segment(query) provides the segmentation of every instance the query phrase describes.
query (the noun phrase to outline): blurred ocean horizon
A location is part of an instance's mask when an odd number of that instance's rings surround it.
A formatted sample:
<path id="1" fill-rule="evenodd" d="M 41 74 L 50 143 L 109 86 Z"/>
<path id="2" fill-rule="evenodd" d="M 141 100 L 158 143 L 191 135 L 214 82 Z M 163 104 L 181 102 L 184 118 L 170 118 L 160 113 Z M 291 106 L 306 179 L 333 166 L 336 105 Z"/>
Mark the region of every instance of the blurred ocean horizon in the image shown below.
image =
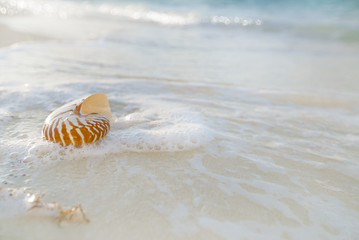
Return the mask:
<path id="1" fill-rule="evenodd" d="M 228 0 L 216 1 L 211 0 L 191 1 L 152 1 L 148 0 L 138 1 L 115 0 L 71 1 L 15 1 L 1 0 L 0 5 L 0 16 L 33 15 L 48 16 L 64 18 L 96 14 L 113 16 L 136 21 L 151 22 L 167 25 L 191 25 L 206 24 L 225 27 L 242 27 L 259 26 L 261 31 L 287 31 L 308 36 L 342 40 L 346 42 L 355 42 L 359 40 L 358 30 L 359 22 L 358 18 L 359 12 L 359 3 L 354 0 L 341 1 L 337 0 L 326 1 L 322 0 L 288 1 L 280 0 L 276 1 L 254 0 L 233 1 Z"/>

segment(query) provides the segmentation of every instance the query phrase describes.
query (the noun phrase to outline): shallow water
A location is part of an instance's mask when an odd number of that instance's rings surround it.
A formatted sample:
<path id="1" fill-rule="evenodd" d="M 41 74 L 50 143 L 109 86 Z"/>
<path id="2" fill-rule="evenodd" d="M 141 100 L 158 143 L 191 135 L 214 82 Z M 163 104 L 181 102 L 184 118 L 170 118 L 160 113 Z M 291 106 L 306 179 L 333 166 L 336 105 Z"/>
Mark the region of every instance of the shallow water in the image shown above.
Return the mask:
<path id="1" fill-rule="evenodd" d="M 0 23 L 10 29 L 40 37 L 0 48 L 0 187 L 25 188 L 32 193 L 44 194 L 44 201 L 70 206 L 80 203 L 90 220 L 89 224 L 66 224 L 60 226 L 46 218 L 34 218 L 8 214 L 6 205 L 0 203 L 0 238 L 9 239 L 100 239 L 305 239 L 355 239 L 359 232 L 359 150 L 359 94 L 359 46 L 355 39 L 357 19 L 353 13 L 356 9 L 339 9 L 327 18 L 325 11 L 309 14 L 305 21 L 291 20 L 285 14 L 272 16 L 263 3 L 223 7 L 203 2 L 191 7 L 173 2 L 167 5 L 145 2 L 132 5 L 125 2 L 90 2 L 35 1 L 29 2 L 1 0 L 0 8 L 8 11 L 0 17 Z M 113 114 L 110 133 L 101 142 L 80 148 L 64 147 L 41 140 L 41 128 L 46 115 L 63 104 L 94 92 L 105 92 L 109 98 Z M 343 13 L 347 13 L 339 25 L 333 24 Z"/>

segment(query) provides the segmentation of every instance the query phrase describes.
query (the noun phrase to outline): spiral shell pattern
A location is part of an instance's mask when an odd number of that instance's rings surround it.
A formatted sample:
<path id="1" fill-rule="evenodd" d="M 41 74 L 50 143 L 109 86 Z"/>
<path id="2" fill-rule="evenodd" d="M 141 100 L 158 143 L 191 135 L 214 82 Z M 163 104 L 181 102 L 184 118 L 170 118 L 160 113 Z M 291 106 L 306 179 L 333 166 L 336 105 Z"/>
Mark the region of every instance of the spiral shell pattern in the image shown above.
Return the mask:
<path id="1" fill-rule="evenodd" d="M 70 145 L 81 146 L 81 145 L 98 141 L 106 135 L 110 129 L 110 122 L 104 115 L 95 113 L 89 114 L 82 114 L 80 110 L 82 104 L 85 99 L 80 99 L 74 101 L 59 108 L 54 111 L 46 118 L 42 131 L 42 135 L 45 139 L 53 142 L 57 142 L 65 146 Z"/>

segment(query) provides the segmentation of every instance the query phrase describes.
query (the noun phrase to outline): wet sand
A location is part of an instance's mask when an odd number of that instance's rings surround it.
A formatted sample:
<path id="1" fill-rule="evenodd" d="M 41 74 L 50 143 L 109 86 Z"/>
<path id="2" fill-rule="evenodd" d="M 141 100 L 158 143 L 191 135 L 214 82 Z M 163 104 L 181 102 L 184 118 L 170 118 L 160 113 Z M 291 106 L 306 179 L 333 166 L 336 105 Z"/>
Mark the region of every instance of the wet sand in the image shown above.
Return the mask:
<path id="1" fill-rule="evenodd" d="M 44 40 L 48 39 L 47 37 L 26 33 L 15 31 L 1 24 L 0 25 L 0 48 L 9 46 L 16 43 L 22 42 L 33 41 Z"/>

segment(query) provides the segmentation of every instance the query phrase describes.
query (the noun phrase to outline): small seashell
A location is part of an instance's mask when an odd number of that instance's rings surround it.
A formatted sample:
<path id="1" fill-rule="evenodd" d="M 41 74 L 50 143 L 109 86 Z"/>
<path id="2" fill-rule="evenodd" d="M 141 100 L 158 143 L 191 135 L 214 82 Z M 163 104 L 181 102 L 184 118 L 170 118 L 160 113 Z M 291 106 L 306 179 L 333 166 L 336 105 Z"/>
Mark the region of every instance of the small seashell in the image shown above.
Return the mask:
<path id="1" fill-rule="evenodd" d="M 106 135 L 110 129 L 110 121 L 111 113 L 109 103 L 107 97 L 104 93 L 97 93 L 84 98 L 79 99 L 66 104 L 52 112 L 46 119 L 43 126 L 42 135 L 45 139 L 53 142 L 57 142 L 65 146 L 72 144 L 76 146 L 80 146 L 84 144 L 98 141 Z"/>
<path id="2" fill-rule="evenodd" d="M 84 223 L 88 223 L 89 219 L 87 218 L 85 213 L 80 205 L 64 209 L 59 203 L 55 202 L 51 203 L 41 201 L 41 196 L 34 194 L 25 192 L 23 189 L 6 188 L 0 187 L 0 203 L 1 215 L 10 217 L 15 216 L 47 217 L 51 218 L 59 223 L 63 222 Z"/>

